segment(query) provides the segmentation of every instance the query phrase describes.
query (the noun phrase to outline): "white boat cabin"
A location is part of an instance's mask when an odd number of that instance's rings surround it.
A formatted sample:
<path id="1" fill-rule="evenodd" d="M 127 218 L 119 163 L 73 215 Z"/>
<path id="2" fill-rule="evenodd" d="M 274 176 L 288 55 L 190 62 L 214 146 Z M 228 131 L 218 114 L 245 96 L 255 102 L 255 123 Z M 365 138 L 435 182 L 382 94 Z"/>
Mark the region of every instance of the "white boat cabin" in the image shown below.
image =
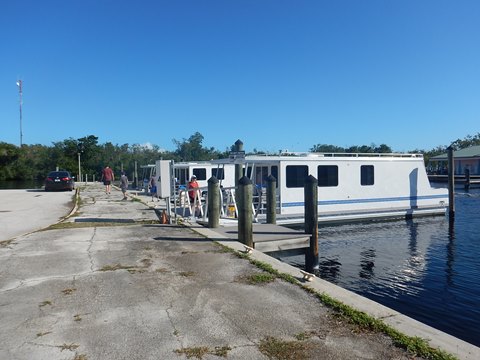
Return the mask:
<path id="1" fill-rule="evenodd" d="M 257 189 L 265 193 L 267 177 L 271 175 L 277 179 L 277 223 L 303 223 L 304 203 L 304 181 L 310 174 L 318 180 L 318 207 L 319 221 L 329 222 L 426 215 L 445 214 L 448 203 L 448 190 L 431 188 L 426 171 L 422 154 L 322 154 L 312 153 L 298 156 L 248 156 L 243 160 L 244 172 L 252 181 Z M 211 162 L 214 163 L 230 162 L 232 160 L 225 159 Z M 262 221 L 262 211 L 258 211 L 258 221 Z"/>

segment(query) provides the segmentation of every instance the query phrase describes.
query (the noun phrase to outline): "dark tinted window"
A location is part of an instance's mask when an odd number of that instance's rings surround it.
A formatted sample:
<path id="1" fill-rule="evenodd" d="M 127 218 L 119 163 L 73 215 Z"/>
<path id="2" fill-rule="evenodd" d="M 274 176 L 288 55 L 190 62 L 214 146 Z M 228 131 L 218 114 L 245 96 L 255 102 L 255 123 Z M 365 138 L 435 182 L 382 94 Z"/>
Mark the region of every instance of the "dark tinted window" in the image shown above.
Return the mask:
<path id="1" fill-rule="evenodd" d="M 224 169 L 222 168 L 213 168 L 211 172 L 212 174 L 212 176 L 214 176 L 219 180 L 223 180 L 224 178 Z"/>
<path id="2" fill-rule="evenodd" d="M 361 168 L 361 185 L 374 185 L 374 166 L 372 165 L 362 165 Z"/>
<path id="3" fill-rule="evenodd" d="M 194 174 L 197 178 L 197 180 L 206 180 L 206 169 L 204 168 L 196 168 L 194 169 L 193 170 L 193 176 Z"/>
<path id="4" fill-rule="evenodd" d="M 338 186 L 338 166 L 334 165 L 326 165 L 324 166 L 318 166 L 317 170 L 318 186 L 321 187 L 325 187 Z"/>
<path id="5" fill-rule="evenodd" d="M 56 171 L 54 172 L 50 172 L 48 175 L 48 177 L 70 177 L 70 176 L 69 172 L 63 171 Z"/>
<path id="6" fill-rule="evenodd" d="M 286 184 L 287 188 L 293 188 L 304 187 L 305 181 L 308 176 L 308 166 L 304 166 L 290 165 L 286 167 Z"/>

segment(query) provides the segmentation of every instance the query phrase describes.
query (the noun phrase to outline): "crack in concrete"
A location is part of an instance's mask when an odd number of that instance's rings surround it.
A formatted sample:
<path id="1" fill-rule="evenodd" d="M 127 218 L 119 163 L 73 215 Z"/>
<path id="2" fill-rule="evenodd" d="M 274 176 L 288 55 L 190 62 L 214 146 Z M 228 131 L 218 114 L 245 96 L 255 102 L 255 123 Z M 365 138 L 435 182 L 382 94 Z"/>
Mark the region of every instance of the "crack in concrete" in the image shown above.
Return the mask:
<path id="1" fill-rule="evenodd" d="M 88 249 L 87 247 L 87 252 L 90 263 L 90 269 L 93 273 L 94 269 L 94 264 L 93 257 L 91 252 L 91 248 L 93 245 L 93 241 L 96 235 L 97 228 L 95 226 L 93 229 L 93 233 L 90 239 L 88 240 L 89 244 Z"/>
<path id="2" fill-rule="evenodd" d="M 0 293 L 2 293 L 16 290 L 24 286 L 32 286 L 37 285 L 46 281 L 53 280 L 59 280 L 68 279 L 74 276 L 80 277 L 89 275 L 93 273 L 93 271 L 87 271 L 89 272 L 85 272 L 77 274 L 71 274 L 60 276 L 54 276 L 38 278 L 33 279 L 16 281 L 16 285 L 8 288 L 4 288 L 0 289 Z"/>
<path id="3" fill-rule="evenodd" d="M 169 310 L 173 308 L 173 304 L 171 302 L 170 305 L 167 309 L 166 307 L 165 311 L 168 319 L 173 329 L 173 334 L 178 342 L 181 348 L 185 347 L 184 346 L 181 336 L 179 333 L 179 332 L 175 325 L 172 317 L 169 311 Z"/>

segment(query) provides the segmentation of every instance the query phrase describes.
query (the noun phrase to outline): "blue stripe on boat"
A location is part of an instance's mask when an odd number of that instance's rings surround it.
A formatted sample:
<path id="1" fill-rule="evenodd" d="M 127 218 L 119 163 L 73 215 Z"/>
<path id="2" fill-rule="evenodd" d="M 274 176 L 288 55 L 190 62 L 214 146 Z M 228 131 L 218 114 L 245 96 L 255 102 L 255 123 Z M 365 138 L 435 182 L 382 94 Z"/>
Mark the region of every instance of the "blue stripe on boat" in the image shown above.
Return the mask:
<path id="1" fill-rule="evenodd" d="M 448 194 L 443 194 L 439 195 L 412 196 L 380 198 L 355 199 L 339 200 L 323 200 L 318 201 L 318 206 L 327 205 L 340 205 L 347 204 L 370 203 L 388 202 L 403 201 L 412 201 L 434 199 L 448 199 Z M 289 207 L 304 206 L 304 202 L 292 202 L 288 203 L 282 203 L 282 207 Z"/>

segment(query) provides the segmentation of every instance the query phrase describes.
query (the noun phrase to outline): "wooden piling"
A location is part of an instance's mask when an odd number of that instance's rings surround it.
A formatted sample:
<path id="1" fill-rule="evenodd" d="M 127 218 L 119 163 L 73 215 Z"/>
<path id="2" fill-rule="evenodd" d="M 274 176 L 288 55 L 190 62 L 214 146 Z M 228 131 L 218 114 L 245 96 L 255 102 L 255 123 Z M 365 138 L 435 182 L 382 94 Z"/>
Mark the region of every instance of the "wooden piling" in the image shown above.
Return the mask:
<path id="1" fill-rule="evenodd" d="M 469 190 L 470 186 L 470 169 L 465 169 L 465 185 L 464 183 L 465 190 Z"/>
<path id="2" fill-rule="evenodd" d="M 252 182 L 248 177 L 244 176 L 239 180 L 239 184 L 237 194 L 239 201 L 237 201 L 238 213 L 238 241 L 250 247 L 253 247 L 253 216 L 252 203 L 253 195 Z"/>
<path id="3" fill-rule="evenodd" d="M 455 169 L 454 162 L 453 149 L 450 145 L 447 149 L 448 161 L 448 183 L 449 205 L 449 214 L 450 220 L 454 220 L 455 210 L 454 186 L 454 179 Z"/>
<path id="4" fill-rule="evenodd" d="M 214 176 L 213 176 L 207 181 L 208 185 L 208 195 L 207 193 L 208 201 L 208 228 L 219 228 L 220 208 L 220 192 L 219 183 L 218 179 Z"/>
<path id="5" fill-rule="evenodd" d="M 271 175 L 269 175 L 267 179 L 267 183 L 266 206 L 266 222 L 269 224 L 276 224 L 276 178 Z"/>
<path id="6" fill-rule="evenodd" d="M 243 176 L 243 164 L 239 163 L 237 164 L 235 164 L 235 187 L 238 187 L 239 183 L 239 181 Z M 238 139 L 235 143 L 234 146 L 235 152 L 238 152 L 236 153 L 243 151 L 243 145 L 244 145 L 242 141 Z"/>
<path id="7" fill-rule="evenodd" d="M 310 247 L 306 250 L 305 257 L 306 271 L 311 273 L 315 269 L 319 268 L 318 232 L 318 180 L 310 174 L 305 181 L 304 192 L 305 233 L 310 235 Z"/>

